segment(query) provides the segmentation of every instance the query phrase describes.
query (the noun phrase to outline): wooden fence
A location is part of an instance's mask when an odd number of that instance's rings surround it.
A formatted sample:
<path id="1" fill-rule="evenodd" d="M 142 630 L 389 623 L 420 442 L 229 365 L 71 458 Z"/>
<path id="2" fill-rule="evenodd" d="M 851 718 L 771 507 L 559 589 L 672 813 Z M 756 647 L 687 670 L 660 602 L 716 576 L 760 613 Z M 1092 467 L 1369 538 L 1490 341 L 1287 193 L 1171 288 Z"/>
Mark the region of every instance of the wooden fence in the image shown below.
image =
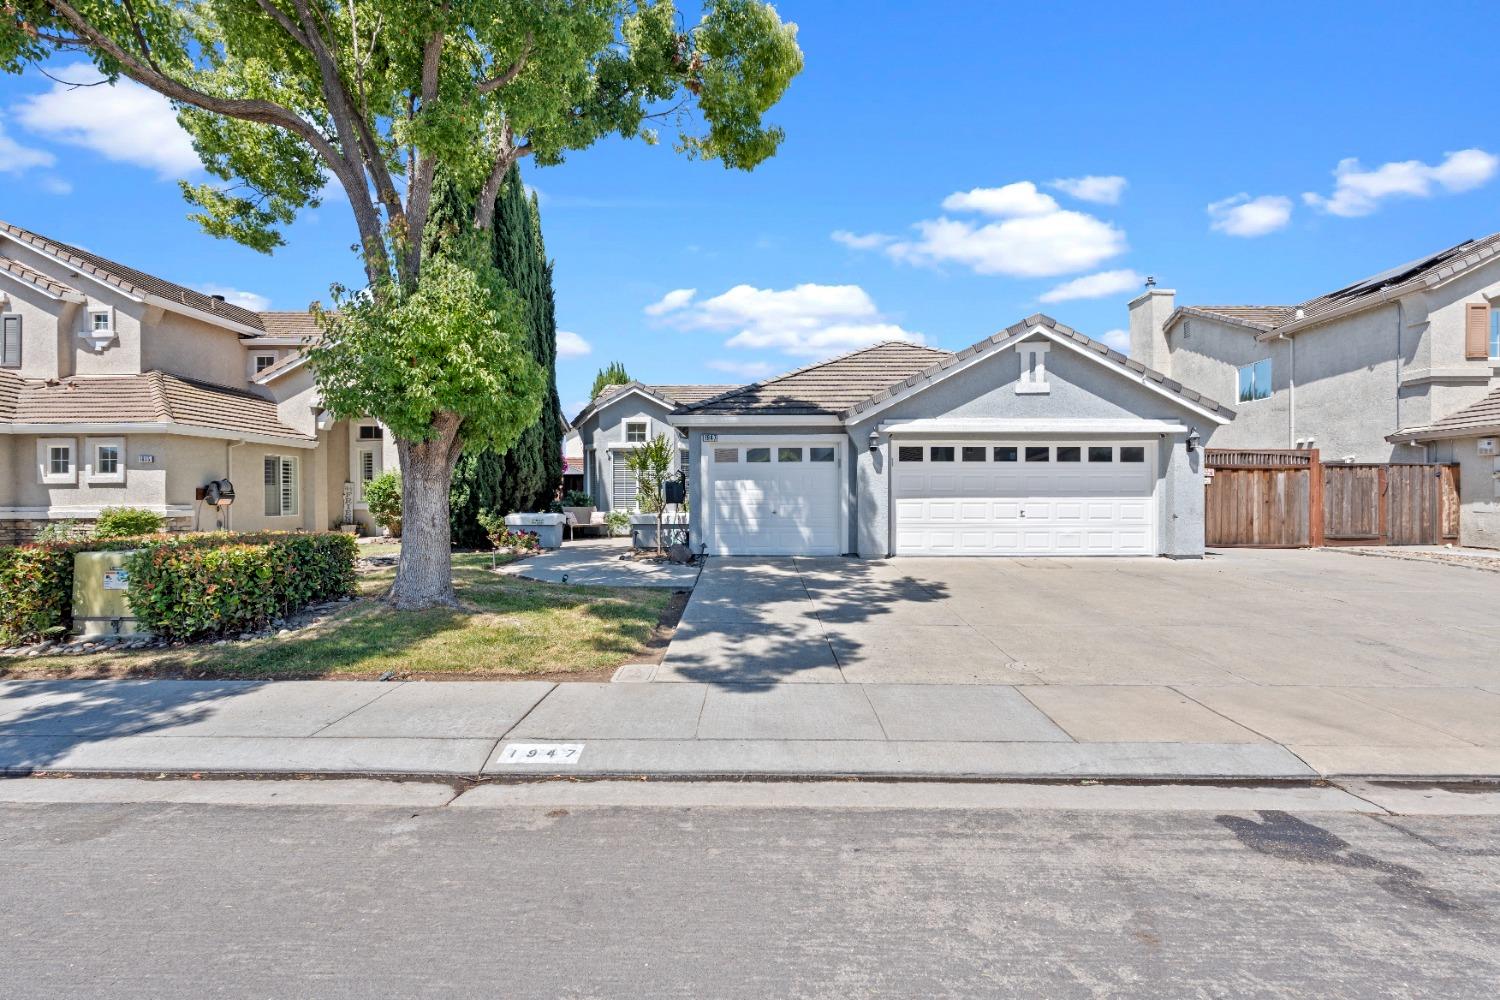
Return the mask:
<path id="1" fill-rule="evenodd" d="M 1206 449 L 1206 465 L 1212 472 L 1206 487 L 1205 535 L 1208 546 L 1302 547 L 1328 545 L 1438 544 L 1458 539 L 1458 466 L 1433 464 L 1323 464 L 1317 450 L 1246 450 Z"/>

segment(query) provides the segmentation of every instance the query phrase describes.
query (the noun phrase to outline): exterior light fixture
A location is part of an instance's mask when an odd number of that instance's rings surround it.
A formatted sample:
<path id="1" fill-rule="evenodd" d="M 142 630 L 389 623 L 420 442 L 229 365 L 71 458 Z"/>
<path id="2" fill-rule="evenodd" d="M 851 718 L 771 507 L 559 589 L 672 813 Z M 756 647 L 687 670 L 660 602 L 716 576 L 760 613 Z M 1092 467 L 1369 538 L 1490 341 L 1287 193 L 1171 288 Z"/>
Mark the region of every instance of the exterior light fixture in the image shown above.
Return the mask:
<path id="1" fill-rule="evenodd" d="M 1186 439 L 1186 450 L 1190 453 L 1196 451 L 1202 438 L 1196 428 L 1191 428 Z"/>
<path id="2" fill-rule="evenodd" d="M 869 451 L 873 453 L 877 451 L 879 446 L 879 436 L 877 431 L 872 429 L 869 436 Z"/>

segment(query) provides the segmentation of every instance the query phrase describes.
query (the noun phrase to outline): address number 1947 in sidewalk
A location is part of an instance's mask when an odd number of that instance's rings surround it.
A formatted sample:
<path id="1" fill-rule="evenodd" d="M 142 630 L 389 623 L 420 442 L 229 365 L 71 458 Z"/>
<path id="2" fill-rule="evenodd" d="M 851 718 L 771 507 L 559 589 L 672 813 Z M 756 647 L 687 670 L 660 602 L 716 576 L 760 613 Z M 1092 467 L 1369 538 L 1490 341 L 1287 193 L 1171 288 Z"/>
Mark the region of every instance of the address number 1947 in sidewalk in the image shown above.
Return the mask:
<path id="1" fill-rule="evenodd" d="M 556 765 L 577 763 L 584 749 L 584 744 L 513 743 L 506 745 L 499 758 L 499 763 L 512 764 L 525 764 Z"/>

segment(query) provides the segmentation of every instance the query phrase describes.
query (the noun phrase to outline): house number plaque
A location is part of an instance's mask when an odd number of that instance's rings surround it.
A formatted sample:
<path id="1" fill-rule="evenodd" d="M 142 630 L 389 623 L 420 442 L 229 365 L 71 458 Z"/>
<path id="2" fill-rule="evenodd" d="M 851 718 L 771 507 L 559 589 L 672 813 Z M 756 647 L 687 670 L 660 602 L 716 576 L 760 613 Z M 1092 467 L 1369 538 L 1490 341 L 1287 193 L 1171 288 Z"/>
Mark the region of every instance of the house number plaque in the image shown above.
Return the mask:
<path id="1" fill-rule="evenodd" d="M 506 745 L 499 758 L 500 763 L 511 764 L 561 765 L 577 763 L 584 749 L 584 744 L 524 743 L 513 743 Z"/>

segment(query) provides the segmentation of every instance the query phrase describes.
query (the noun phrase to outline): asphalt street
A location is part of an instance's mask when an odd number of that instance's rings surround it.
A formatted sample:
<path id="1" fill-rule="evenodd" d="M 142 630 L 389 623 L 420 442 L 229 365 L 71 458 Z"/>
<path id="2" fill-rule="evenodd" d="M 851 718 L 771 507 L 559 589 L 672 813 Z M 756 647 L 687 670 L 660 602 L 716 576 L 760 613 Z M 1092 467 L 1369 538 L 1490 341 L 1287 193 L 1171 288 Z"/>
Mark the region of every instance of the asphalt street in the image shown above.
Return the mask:
<path id="1" fill-rule="evenodd" d="M 0 996 L 121 998 L 294 997 L 718 998 L 813 997 L 1490 997 L 1500 975 L 1500 819 L 1266 810 L 1118 811 L 1023 809 L 787 809 L 512 805 L 468 809 L 432 806 L 0 803 Z"/>

